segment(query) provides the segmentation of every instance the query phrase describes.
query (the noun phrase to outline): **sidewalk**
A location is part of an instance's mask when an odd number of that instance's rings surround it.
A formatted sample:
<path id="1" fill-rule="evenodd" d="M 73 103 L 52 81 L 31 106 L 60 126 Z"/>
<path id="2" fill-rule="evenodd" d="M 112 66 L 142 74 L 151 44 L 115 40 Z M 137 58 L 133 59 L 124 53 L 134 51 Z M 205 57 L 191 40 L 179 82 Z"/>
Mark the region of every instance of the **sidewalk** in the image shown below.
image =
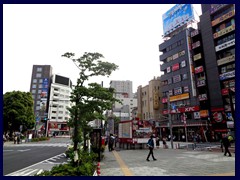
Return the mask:
<path id="1" fill-rule="evenodd" d="M 235 176 L 235 154 L 232 154 L 232 157 L 224 156 L 222 152 L 200 151 L 196 151 L 184 149 L 163 149 L 161 145 L 160 149 L 154 149 L 154 155 L 157 161 L 153 161 L 151 157 L 149 162 L 145 160 L 147 156 L 149 151 L 148 149 L 134 149 L 124 150 L 120 149 L 110 152 L 106 148 L 104 152 L 104 157 L 100 163 L 101 176 Z"/>

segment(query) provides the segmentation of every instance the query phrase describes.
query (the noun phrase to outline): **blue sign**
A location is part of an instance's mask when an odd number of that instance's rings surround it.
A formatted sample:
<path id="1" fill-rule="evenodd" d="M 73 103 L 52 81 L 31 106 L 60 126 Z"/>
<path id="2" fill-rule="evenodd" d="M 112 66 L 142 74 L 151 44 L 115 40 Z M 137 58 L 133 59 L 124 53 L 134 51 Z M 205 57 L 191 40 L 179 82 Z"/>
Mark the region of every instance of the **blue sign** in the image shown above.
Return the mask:
<path id="1" fill-rule="evenodd" d="M 186 24 L 190 21 L 194 19 L 193 9 L 191 4 L 178 4 L 176 5 L 165 13 L 165 14 L 162 15 L 163 29 L 164 36 L 165 35 L 170 34 L 170 33 Z"/>
<path id="2" fill-rule="evenodd" d="M 36 118 L 37 123 L 39 120 L 40 122 L 40 117 L 38 115 Z"/>

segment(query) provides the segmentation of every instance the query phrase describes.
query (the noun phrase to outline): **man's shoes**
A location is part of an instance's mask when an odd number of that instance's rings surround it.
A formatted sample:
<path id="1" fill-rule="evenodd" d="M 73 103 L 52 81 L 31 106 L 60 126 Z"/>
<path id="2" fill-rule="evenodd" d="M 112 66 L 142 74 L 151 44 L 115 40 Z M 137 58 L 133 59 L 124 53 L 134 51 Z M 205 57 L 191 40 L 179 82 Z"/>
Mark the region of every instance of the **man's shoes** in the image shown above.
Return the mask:
<path id="1" fill-rule="evenodd" d="M 223 155 L 226 156 L 226 154 Z"/>
<path id="2" fill-rule="evenodd" d="M 230 158 L 232 155 L 229 155 Z"/>
<path id="3" fill-rule="evenodd" d="M 147 159 L 145 160 L 149 161 L 151 160 Z"/>
<path id="4" fill-rule="evenodd" d="M 155 161 L 158 159 L 153 159 Z"/>

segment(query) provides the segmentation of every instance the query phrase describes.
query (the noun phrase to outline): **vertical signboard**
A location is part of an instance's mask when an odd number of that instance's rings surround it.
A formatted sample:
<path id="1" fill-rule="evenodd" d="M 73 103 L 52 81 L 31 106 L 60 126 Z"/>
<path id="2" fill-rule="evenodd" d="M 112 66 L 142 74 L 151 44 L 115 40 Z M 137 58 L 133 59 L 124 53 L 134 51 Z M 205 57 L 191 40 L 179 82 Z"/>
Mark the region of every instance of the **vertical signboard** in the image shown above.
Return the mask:
<path id="1" fill-rule="evenodd" d="M 47 103 L 48 89 L 48 82 L 49 84 L 48 78 L 44 78 L 43 81 L 42 85 L 42 89 L 40 97 L 41 97 L 40 110 L 43 112 L 47 111 L 46 110 Z"/>

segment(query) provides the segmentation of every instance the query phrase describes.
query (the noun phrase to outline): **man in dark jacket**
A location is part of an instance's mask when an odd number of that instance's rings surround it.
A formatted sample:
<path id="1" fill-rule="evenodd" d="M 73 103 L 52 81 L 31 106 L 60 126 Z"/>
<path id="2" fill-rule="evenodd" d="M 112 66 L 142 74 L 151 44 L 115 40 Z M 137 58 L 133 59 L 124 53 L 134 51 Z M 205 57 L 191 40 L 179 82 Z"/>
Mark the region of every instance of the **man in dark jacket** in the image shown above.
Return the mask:
<path id="1" fill-rule="evenodd" d="M 151 135 L 149 141 L 148 139 L 148 144 L 147 144 L 149 148 L 149 153 L 146 160 L 149 161 L 150 161 L 149 158 L 151 154 L 154 161 L 157 160 L 154 156 L 153 152 L 154 146 L 153 135 Z"/>
<path id="2" fill-rule="evenodd" d="M 231 154 L 228 148 L 231 146 L 229 145 L 231 145 L 227 135 L 224 135 L 222 141 L 222 143 L 224 147 L 225 151 L 224 150 L 224 155 L 225 157 L 228 152 L 230 158 Z"/>

